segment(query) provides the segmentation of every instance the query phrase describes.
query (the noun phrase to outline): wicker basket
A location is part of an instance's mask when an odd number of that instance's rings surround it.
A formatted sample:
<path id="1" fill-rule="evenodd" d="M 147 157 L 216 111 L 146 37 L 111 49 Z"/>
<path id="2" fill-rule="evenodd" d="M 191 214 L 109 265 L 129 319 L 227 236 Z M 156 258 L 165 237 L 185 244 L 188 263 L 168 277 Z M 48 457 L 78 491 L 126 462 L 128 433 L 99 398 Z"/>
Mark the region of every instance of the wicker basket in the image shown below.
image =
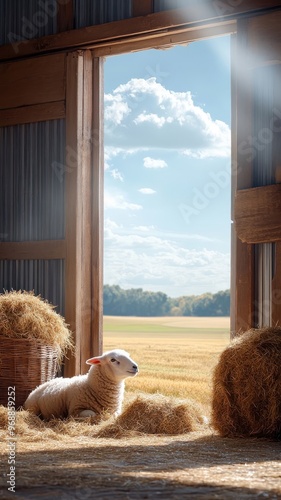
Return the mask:
<path id="1" fill-rule="evenodd" d="M 15 409 L 23 405 L 30 392 L 39 385 L 55 377 L 57 369 L 58 351 L 52 347 L 41 344 L 35 341 L 31 341 L 26 339 L 13 338 L 8 338 L 0 335 L 0 404 L 7 406 L 8 398 L 8 387 L 15 387 Z"/>

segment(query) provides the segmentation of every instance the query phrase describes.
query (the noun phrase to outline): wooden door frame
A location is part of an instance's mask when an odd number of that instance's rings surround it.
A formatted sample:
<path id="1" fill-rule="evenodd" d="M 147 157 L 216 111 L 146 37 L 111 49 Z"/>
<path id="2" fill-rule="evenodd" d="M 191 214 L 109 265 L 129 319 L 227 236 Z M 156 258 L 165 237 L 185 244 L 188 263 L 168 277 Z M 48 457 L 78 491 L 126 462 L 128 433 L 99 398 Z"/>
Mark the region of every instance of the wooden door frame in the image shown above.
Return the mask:
<path id="1" fill-rule="evenodd" d="M 103 59 L 94 57 L 91 50 L 70 52 L 67 57 L 66 92 L 66 166 L 65 170 L 66 188 L 66 239 L 65 314 L 66 320 L 74 334 L 75 348 L 75 355 L 70 353 L 65 362 L 65 375 L 69 376 L 75 373 L 84 373 L 88 370 L 85 361 L 95 354 L 100 354 L 102 350 L 102 322 L 103 260 L 103 103 Z"/>

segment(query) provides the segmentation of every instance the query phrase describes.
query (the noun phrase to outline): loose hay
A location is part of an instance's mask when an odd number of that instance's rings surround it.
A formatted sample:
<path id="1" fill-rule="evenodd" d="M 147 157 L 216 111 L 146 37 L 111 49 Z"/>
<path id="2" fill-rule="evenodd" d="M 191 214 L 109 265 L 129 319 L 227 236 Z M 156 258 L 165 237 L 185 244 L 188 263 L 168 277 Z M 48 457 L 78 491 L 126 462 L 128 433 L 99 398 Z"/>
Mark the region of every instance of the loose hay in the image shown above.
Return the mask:
<path id="1" fill-rule="evenodd" d="M 54 307 L 46 301 L 35 295 L 31 292 L 21 291 L 14 291 L 5 293 L 0 295 L 0 335 L 7 338 L 34 340 L 57 349 L 60 360 L 68 349 L 72 348 L 71 334 L 65 322 L 63 317 L 54 311 Z"/>
<path id="2" fill-rule="evenodd" d="M 98 437 L 113 437 L 120 438 L 126 436 L 133 436 L 137 433 L 171 435 L 181 434 L 197 430 L 199 426 L 204 423 L 204 419 L 200 405 L 191 400 L 178 400 L 174 398 L 169 398 L 159 394 L 154 395 L 139 395 L 134 401 L 130 402 L 115 422 L 107 425 L 98 432 Z"/>
<path id="3" fill-rule="evenodd" d="M 100 438 L 114 438 L 131 437 L 149 434 L 162 435 L 178 435 L 200 430 L 205 422 L 201 406 L 192 400 L 180 400 L 158 394 L 154 395 L 143 395 L 137 396 L 134 400 L 128 399 L 124 410 L 117 419 L 105 412 L 97 420 L 91 417 L 84 419 L 69 418 L 64 420 L 54 418 L 48 421 L 41 420 L 38 416 L 24 410 L 17 411 L 15 415 L 16 428 L 15 435 L 25 441 L 44 441 L 50 439 L 63 440 L 70 436 L 79 438 L 84 436 Z M 8 409 L 0 404 L 0 441 L 7 431 L 8 419 Z"/>
<path id="4" fill-rule="evenodd" d="M 252 329 L 233 340 L 229 346 L 222 353 L 214 372 L 213 381 L 212 414 L 211 420 L 214 428 L 223 436 L 235 437 L 244 436 L 268 437 L 276 439 L 281 439 L 281 328 L 277 327 L 273 328 Z"/>
<path id="5" fill-rule="evenodd" d="M 41 420 L 39 417 L 28 411 L 24 410 L 20 410 L 15 412 L 15 429 L 14 433 L 20 443 L 21 441 L 29 443 L 38 442 L 42 443 L 49 440 L 64 441 L 71 437 L 95 437 L 97 433 L 98 425 L 92 425 L 97 423 L 93 418 L 89 418 L 82 420 L 77 420 L 73 418 L 69 418 L 64 420 L 54 418 L 48 421 Z M 8 419 L 8 409 L 2 405 L 0 405 L 0 441 L 7 439 Z M 99 424 L 110 417 L 106 414 L 102 414 L 99 419 Z"/>

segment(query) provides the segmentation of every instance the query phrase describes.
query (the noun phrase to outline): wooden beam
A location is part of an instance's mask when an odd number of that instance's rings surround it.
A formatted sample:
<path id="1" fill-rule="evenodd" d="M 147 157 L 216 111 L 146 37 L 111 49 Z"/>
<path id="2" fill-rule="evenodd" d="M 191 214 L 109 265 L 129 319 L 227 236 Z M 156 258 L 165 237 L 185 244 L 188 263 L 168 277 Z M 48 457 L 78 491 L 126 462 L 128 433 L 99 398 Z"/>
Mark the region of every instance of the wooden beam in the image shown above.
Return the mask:
<path id="1" fill-rule="evenodd" d="M 230 333 L 231 337 L 234 337 L 238 329 L 237 325 L 236 310 L 236 280 L 237 258 L 236 252 L 237 250 L 236 244 L 237 237 L 233 223 L 234 217 L 234 197 L 237 187 L 237 74 L 236 70 L 237 60 L 237 36 L 235 33 L 231 38 L 231 223 L 231 265 L 230 288 Z"/>
<path id="2" fill-rule="evenodd" d="M 248 245 L 241 242 L 237 237 L 236 242 L 236 296 L 235 300 L 236 312 L 235 311 L 236 327 L 235 332 L 232 332 L 232 337 L 255 326 L 255 315 L 256 313 L 254 303 L 255 305 L 255 281 L 254 277 L 255 275 L 254 254 L 252 245 Z"/>
<path id="3" fill-rule="evenodd" d="M 191 42 L 219 36 L 229 35 L 235 33 L 237 28 L 235 19 L 219 24 L 211 24 L 200 28 L 193 26 L 190 30 L 171 33 L 164 35 L 151 35 L 146 39 L 137 40 L 129 38 L 124 41 L 105 42 L 101 44 L 96 48 L 93 46 L 95 57 L 103 57 L 153 48 L 163 49 L 182 44 L 185 45 Z"/>
<path id="4" fill-rule="evenodd" d="M 93 310 L 92 319 L 92 331 L 94 332 L 93 343 L 94 354 L 101 353 L 103 340 L 103 245 L 104 235 L 103 231 L 104 221 L 104 147 L 103 132 L 104 128 L 103 123 L 103 97 L 104 93 L 103 80 L 103 59 L 94 57 L 93 62 L 93 130 L 94 134 L 93 139 L 93 174 L 92 197 L 92 265 L 93 269 L 92 286 L 92 306 Z"/>
<path id="5" fill-rule="evenodd" d="M 65 100 L 65 54 L 56 54 L 44 57 L 13 62 L 13 64 L 9 63 L 0 64 L 0 109 L 7 109 L 45 103 L 51 103 Z"/>
<path id="6" fill-rule="evenodd" d="M 65 101 L 59 101 L 57 102 L 47 103 L 28 106 L 24 106 L 17 108 L 8 109 L 0 110 L 0 127 L 9 126 L 19 124 L 32 123 L 49 120 L 65 118 Z"/>
<path id="7" fill-rule="evenodd" d="M 47 240 L 43 241 L 34 241 L 12 242 L 0 242 L 0 260 L 39 260 L 62 259 L 66 258 L 66 249 L 65 240 Z"/>
<path id="8" fill-rule="evenodd" d="M 64 374 L 68 376 L 85 372 L 87 367 L 85 362 L 93 353 L 93 349 L 91 333 L 92 316 L 91 297 L 91 247 L 92 237 L 91 233 L 92 173 L 92 157 L 91 153 L 92 143 L 92 59 L 90 51 L 69 53 L 67 58 L 66 123 L 66 250 L 66 278 L 65 285 L 66 295 L 65 312 L 66 320 L 74 334 L 76 348 L 75 357 L 71 356 L 66 360 Z"/>
<path id="9" fill-rule="evenodd" d="M 252 243 L 261 243 L 272 242 L 281 240 L 281 184 L 277 184 L 261 187 L 248 189 L 237 191 L 235 199 L 235 225 L 238 238 L 243 242 Z"/>
<path id="10" fill-rule="evenodd" d="M 9 60 L 59 50 L 64 50 L 96 45 L 102 42 L 124 39 L 132 36 L 140 40 L 158 32 L 161 37 L 163 29 L 170 30 L 172 35 L 173 29 L 180 28 L 184 31 L 188 31 L 196 22 L 198 27 L 202 25 L 218 23 L 223 23 L 230 19 L 236 19 L 247 14 L 254 14 L 265 10 L 276 9 L 281 9 L 280 1 L 276 0 L 247 0 L 236 2 L 234 6 L 230 4 L 229 0 L 220 0 L 220 2 L 209 2 L 209 0 L 198 0 L 195 5 L 194 2 L 190 3 L 188 8 L 165 11 L 152 14 L 94 26 L 69 31 L 36 39 L 9 44 L 0 47 L 0 61 Z"/>
<path id="11" fill-rule="evenodd" d="M 153 13 L 154 7 L 154 0 L 133 0 L 132 3 L 132 13 L 133 17 L 142 16 Z"/>
<path id="12" fill-rule="evenodd" d="M 233 76 L 235 80 L 231 90 L 236 93 L 236 97 L 232 96 L 232 110 L 236 124 L 236 129 L 237 141 L 236 145 L 232 144 L 234 154 L 232 168 L 235 175 L 233 178 L 233 187 L 234 191 L 252 187 L 252 181 L 253 159 L 249 151 L 250 147 L 248 138 L 252 136 L 252 107 L 251 76 L 247 54 L 248 46 L 248 19 L 241 19 L 237 21 L 237 29 L 235 55 L 232 67 Z M 235 293 L 234 304 L 235 310 L 232 310 L 235 328 L 234 335 L 255 325 L 255 292 L 254 285 L 255 281 L 254 246 L 241 242 L 237 235 L 236 228 L 235 211 L 232 207 L 232 215 L 234 222 L 232 250 L 235 261 L 235 273 L 234 277 L 235 283 Z"/>
<path id="13" fill-rule="evenodd" d="M 81 174 L 79 177 L 80 186 L 78 199 L 80 215 L 80 222 L 77 234 L 78 234 L 80 248 L 79 253 L 81 257 L 79 276 L 80 278 L 79 295 L 77 296 L 78 306 L 81 312 L 80 325 L 81 329 L 80 346 L 80 373 L 86 373 L 89 368 L 85 361 L 94 355 L 94 334 L 92 328 L 92 299 L 91 295 L 92 277 L 92 205 L 93 201 L 92 184 L 92 140 L 93 136 L 92 127 L 93 108 L 92 95 L 93 66 L 91 51 L 86 51 L 83 56 L 84 67 L 83 90 L 83 116 L 82 135 L 83 143 L 81 149 Z"/>
<path id="14" fill-rule="evenodd" d="M 67 59 L 66 88 L 66 167 L 67 175 L 65 176 L 66 216 L 66 246 L 67 252 L 65 268 L 65 315 L 66 321 L 74 335 L 75 349 L 75 356 L 69 353 L 65 360 L 64 371 L 64 376 L 72 376 L 80 372 L 80 352 L 81 328 L 79 322 L 80 316 L 78 308 L 80 280 L 78 274 L 78 270 L 81 264 L 81 256 L 79 253 L 80 248 L 77 234 L 80 221 L 80 215 L 78 202 L 79 192 L 78 182 L 81 171 L 81 165 L 80 148 L 82 144 L 83 102 L 83 55 L 76 52 L 68 54 Z"/>
<path id="15" fill-rule="evenodd" d="M 280 28 L 281 20 L 281 11 L 278 11 L 261 16 L 257 16 L 253 18 L 249 19 L 249 28 L 250 32 L 249 39 L 249 50 L 251 50 L 254 56 L 252 59 L 252 66 L 258 65 L 272 63 L 281 61 L 281 32 Z"/>
<path id="16" fill-rule="evenodd" d="M 275 243 L 275 263 L 274 276 L 272 282 L 272 326 L 281 325 L 281 267 L 281 241 Z"/>
<path id="17" fill-rule="evenodd" d="M 73 0 L 67 0 L 62 3 L 58 1 L 57 23 L 57 31 L 58 33 L 68 31 L 74 28 L 74 11 Z"/>

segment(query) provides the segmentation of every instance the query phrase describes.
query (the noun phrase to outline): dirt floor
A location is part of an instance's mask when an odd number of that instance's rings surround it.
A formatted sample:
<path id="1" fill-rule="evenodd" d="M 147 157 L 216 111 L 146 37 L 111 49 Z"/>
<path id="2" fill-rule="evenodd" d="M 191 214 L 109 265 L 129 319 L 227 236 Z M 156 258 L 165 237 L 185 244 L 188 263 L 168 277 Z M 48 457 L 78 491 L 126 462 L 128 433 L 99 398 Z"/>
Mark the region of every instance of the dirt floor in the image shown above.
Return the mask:
<path id="1" fill-rule="evenodd" d="M 122 500 L 147 499 L 164 499 L 171 500 L 187 498 L 194 499 L 281 499 L 281 442 L 261 439 L 232 439 L 219 437 L 207 426 L 197 431 L 177 436 L 139 435 L 131 437 L 125 434 L 120 438 L 101 438 L 96 436 L 96 425 L 74 423 L 76 424 L 50 425 L 42 428 L 33 433 L 23 427 L 17 439 L 16 456 L 16 493 L 7 491 L 7 482 L 9 469 L 8 458 L 8 439 L 3 434 L 8 431 L 1 429 L 1 464 L 0 499 L 42 499 L 47 500 L 94 499 L 105 500 L 114 498 Z"/>

